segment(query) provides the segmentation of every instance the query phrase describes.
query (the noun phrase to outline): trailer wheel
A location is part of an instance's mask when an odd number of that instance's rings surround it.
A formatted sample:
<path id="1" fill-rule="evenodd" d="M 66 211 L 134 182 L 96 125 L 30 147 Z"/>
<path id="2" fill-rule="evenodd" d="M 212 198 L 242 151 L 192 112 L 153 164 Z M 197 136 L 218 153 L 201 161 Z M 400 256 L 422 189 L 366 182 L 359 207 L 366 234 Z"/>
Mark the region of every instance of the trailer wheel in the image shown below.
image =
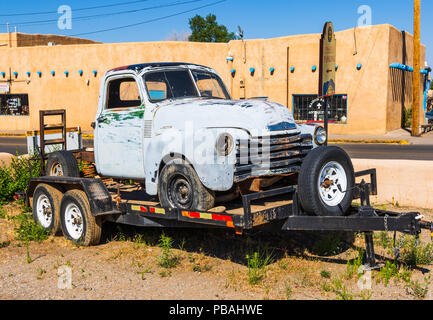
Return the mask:
<path id="1" fill-rule="evenodd" d="M 45 230 L 49 231 L 52 235 L 57 235 L 61 234 L 60 207 L 61 206 L 62 192 L 52 186 L 45 184 L 39 184 L 36 188 L 33 194 L 33 203 L 32 205 L 33 217 L 36 223 L 40 224 Z"/>
<path id="2" fill-rule="evenodd" d="M 69 151 L 55 151 L 57 152 L 50 153 L 48 157 L 47 164 L 47 169 L 46 171 L 48 176 L 59 176 L 76 177 L 80 177 L 80 172 L 77 161 L 73 154 Z"/>
<path id="3" fill-rule="evenodd" d="M 181 159 L 175 159 L 165 165 L 161 172 L 158 185 L 158 194 L 162 207 L 178 208 L 186 210 L 195 210 L 206 211 L 214 207 L 215 203 L 215 194 L 204 186 L 193 168 L 189 163 Z"/>
<path id="4" fill-rule="evenodd" d="M 60 214 L 61 218 L 61 225 L 65 238 L 83 246 L 90 246 L 99 244 L 101 236 L 101 219 L 93 216 L 91 212 L 89 203 L 86 194 L 80 190 L 75 189 L 67 192 L 63 197 L 61 204 Z"/>
<path id="5" fill-rule="evenodd" d="M 310 151 L 304 160 L 299 175 L 298 182 L 300 203 L 304 211 L 308 213 L 323 216 L 343 216 L 348 211 L 353 199 L 353 188 L 355 183 L 354 170 L 350 158 L 344 150 L 338 147 L 320 147 Z"/>

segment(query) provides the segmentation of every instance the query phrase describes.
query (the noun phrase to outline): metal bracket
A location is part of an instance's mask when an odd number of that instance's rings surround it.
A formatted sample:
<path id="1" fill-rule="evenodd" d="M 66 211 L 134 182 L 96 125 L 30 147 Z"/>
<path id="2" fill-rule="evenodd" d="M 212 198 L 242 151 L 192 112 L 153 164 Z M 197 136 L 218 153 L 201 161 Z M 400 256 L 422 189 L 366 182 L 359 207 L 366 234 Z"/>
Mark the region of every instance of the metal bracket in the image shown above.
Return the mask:
<path id="1" fill-rule="evenodd" d="M 253 215 L 251 211 L 251 203 L 253 200 L 257 200 L 271 197 L 283 194 L 296 194 L 296 186 L 289 186 L 291 187 L 286 187 L 275 189 L 269 190 L 267 191 L 242 195 L 242 199 L 244 212 L 244 219 L 245 229 L 251 229 L 253 226 Z"/>

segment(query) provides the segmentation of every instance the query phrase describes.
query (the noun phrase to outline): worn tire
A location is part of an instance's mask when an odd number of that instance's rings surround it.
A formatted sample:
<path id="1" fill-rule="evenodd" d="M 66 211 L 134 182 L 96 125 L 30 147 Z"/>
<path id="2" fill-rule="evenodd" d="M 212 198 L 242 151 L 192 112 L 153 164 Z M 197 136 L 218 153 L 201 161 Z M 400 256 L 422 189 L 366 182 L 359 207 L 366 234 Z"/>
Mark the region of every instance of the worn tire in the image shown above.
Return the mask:
<path id="1" fill-rule="evenodd" d="M 98 245 L 101 238 L 101 219 L 92 215 L 86 194 L 82 190 L 74 189 L 67 192 L 63 197 L 61 204 L 60 214 L 61 218 L 61 226 L 65 238 L 78 244 L 84 246 Z M 75 220 L 76 224 L 71 223 Z"/>
<path id="2" fill-rule="evenodd" d="M 55 235 L 60 235 L 61 233 L 60 209 L 63 193 L 54 187 L 46 184 L 39 184 L 36 188 L 33 194 L 33 200 L 32 209 L 34 221 L 40 225 L 46 230 Z"/>
<path id="3" fill-rule="evenodd" d="M 49 153 L 48 157 L 46 169 L 46 174 L 49 176 L 59 176 L 76 177 L 80 177 L 80 172 L 77 161 L 73 154 L 69 151 L 55 151 L 57 152 Z"/>
<path id="4" fill-rule="evenodd" d="M 162 170 L 159 178 L 158 189 L 158 194 L 160 201 L 162 207 L 178 208 L 186 210 L 190 210 L 207 211 L 215 206 L 215 196 L 214 192 L 206 188 L 201 182 L 197 174 L 191 165 L 183 159 L 175 159 L 166 164 Z"/>
<path id="5" fill-rule="evenodd" d="M 353 198 L 353 189 L 355 182 L 354 171 L 351 159 L 343 149 L 331 146 L 333 147 L 321 147 L 311 150 L 304 160 L 299 173 L 298 184 L 299 199 L 303 210 L 310 214 L 321 216 L 341 216 L 345 215 L 351 205 Z M 323 187 L 326 182 L 332 184 L 327 188 Z"/>

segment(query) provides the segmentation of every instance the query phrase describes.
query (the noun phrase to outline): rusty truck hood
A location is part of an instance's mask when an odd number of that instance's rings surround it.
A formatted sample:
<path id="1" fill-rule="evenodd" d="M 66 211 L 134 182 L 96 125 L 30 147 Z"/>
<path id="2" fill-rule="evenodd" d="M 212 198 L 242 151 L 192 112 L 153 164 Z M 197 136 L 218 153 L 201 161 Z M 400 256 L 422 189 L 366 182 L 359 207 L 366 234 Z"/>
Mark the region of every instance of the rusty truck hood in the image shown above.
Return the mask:
<path id="1" fill-rule="evenodd" d="M 244 129 L 248 131 L 261 130 L 273 132 L 278 131 L 297 130 L 298 128 L 290 111 L 284 106 L 274 102 L 263 101 L 259 100 L 233 100 L 211 99 L 192 98 L 172 101 L 166 101 L 158 106 L 155 112 L 154 119 L 154 128 L 158 133 L 161 129 L 170 128 L 183 130 L 187 122 L 196 129 L 201 128 L 237 128 Z"/>

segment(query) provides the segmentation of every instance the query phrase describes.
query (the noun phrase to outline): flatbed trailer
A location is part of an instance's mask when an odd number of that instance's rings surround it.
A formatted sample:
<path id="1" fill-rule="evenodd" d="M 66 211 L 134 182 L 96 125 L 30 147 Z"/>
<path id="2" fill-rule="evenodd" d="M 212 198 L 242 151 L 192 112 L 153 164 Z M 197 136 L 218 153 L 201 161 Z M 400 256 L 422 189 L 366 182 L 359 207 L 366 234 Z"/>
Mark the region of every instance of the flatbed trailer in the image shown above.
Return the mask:
<path id="1" fill-rule="evenodd" d="M 370 206 L 370 195 L 377 195 L 376 169 L 371 169 L 354 173 L 358 179 L 369 175 L 369 182 L 363 180 L 355 185 L 354 199 L 360 199 L 360 206 L 352 206 L 346 216 L 313 216 L 304 214 L 298 204 L 297 186 L 289 186 L 266 191 L 242 195 L 240 200 L 230 202 L 206 212 L 201 212 L 161 207 L 157 198 L 148 196 L 141 188 L 139 184 L 133 185 L 120 184 L 108 179 L 45 176 L 31 178 L 26 193 L 26 204 L 30 206 L 33 194 L 38 185 L 43 184 L 52 186 L 64 193 L 72 189 L 82 190 L 86 195 L 91 213 L 95 217 L 99 217 L 105 221 L 144 227 L 170 227 L 225 228 L 233 230 L 237 234 L 241 234 L 265 225 L 276 232 L 285 231 L 344 231 L 364 233 L 366 242 L 366 268 L 378 268 L 375 259 L 372 231 L 392 231 L 412 235 L 418 237 L 422 229 L 433 231 L 433 224 L 422 220 L 420 213 L 414 212 L 400 213 L 376 209 Z"/>

